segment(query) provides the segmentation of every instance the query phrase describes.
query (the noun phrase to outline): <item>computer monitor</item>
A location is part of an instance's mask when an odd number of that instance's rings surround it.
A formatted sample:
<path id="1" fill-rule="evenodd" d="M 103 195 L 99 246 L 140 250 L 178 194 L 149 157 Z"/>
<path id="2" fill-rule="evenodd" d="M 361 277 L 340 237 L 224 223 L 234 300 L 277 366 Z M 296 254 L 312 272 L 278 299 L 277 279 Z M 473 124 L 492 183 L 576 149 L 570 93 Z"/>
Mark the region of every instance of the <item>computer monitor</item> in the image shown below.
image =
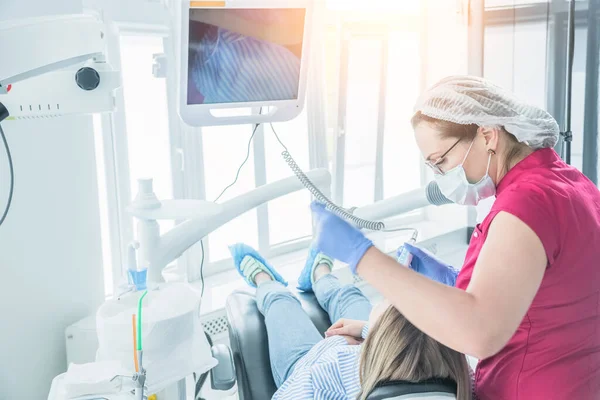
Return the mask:
<path id="1" fill-rule="evenodd" d="M 201 126 L 282 121 L 292 119 L 300 113 L 304 104 L 309 47 L 309 25 L 311 14 L 310 0 L 236 0 L 226 1 L 187 1 L 183 3 L 181 45 L 181 80 L 179 102 L 181 118 L 190 125 Z M 255 109 L 264 108 L 263 114 L 252 112 L 222 113 L 222 109 Z"/>

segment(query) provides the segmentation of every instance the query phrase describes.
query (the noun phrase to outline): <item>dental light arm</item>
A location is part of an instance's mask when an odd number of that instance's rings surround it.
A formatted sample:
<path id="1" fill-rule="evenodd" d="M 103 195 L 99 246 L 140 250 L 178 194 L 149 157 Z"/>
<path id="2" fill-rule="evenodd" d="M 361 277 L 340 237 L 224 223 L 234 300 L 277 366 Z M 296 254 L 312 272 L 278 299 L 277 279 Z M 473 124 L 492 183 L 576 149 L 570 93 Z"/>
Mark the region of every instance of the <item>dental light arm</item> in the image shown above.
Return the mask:
<path id="1" fill-rule="evenodd" d="M 354 215 L 364 219 L 373 220 L 379 220 L 409 212 L 421 208 L 431 205 L 439 206 L 453 203 L 442 194 L 436 182 L 432 181 L 427 186 L 402 194 L 386 199 L 382 200 L 366 206 L 358 208 L 354 211 Z"/>
<path id="2" fill-rule="evenodd" d="M 113 91 L 121 85 L 119 71 L 115 71 L 105 62 L 104 55 L 105 49 L 106 25 L 93 15 L 89 14 L 48 16 L 0 22 L 0 101 L 8 109 L 11 119 L 59 116 L 67 114 L 106 112 L 114 111 L 114 100 Z"/>
<path id="3" fill-rule="evenodd" d="M 142 265 L 148 267 L 148 280 L 158 282 L 162 280 L 161 275 L 162 269 L 180 256 L 190 247 L 221 226 L 242 214 L 269 201 L 305 188 L 296 177 L 290 177 L 260 187 L 221 204 L 191 200 L 182 200 L 158 201 L 152 190 L 151 180 L 140 180 L 140 191 L 128 211 L 139 220 L 137 225 L 138 237 L 140 244 L 138 259 Z M 440 193 L 436 183 L 430 183 L 428 186 L 363 207 L 356 209 L 354 213 L 365 218 L 378 219 L 400 214 L 431 205 L 439 205 L 451 203 Z M 308 178 L 323 191 L 329 191 L 331 180 L 330 173 L 323 168 L 306 172 Z M 157 219 L 182 219 L 187 220 L 161 236 Z"/>
<path id="4" fill-rule="evenodd" d="M 138 259 L 142 266 L 148 266 L 148 280 L 152 282 L 162 281 L 161 272 L 164 267 L 179 257 L 187 249 L 224 224 L 252 209 L 271 200 L 305 188 L 301 182 L 294 176 L 255 188 L 256 189 L 221 204 L 202 201 L 182 200 L 159 202 L 152 192 L 151 182 L 145 181 L 140 181 L 140 192 L 133 203 L 127 210 L 139 220 L 137 225 L 138 237 L 140 244 Z M 306 175 L 322 190 L 328 190 L 331 186 L 331 177 L 329 172 L 324 169 L 310 170 Z M 176 219 L 189 219 L 176 226 L 168 232 L 161 236 L 156 219 Z M 182 211 L 176 204 L 180 204 L 188 211 Z"/>
<path id="5" fill-rule="evenodd" d="M 105 47 L 105 25 L 93 15 L 82 14 L 76 15 L 49 16 L 0 22 L 0 97 L 0 123 L 6 119 L 21 119 L 53 117 L 68 114 L 107 112 L 114 110 L 114 90 L 120 86 L 120 74 L 104 62 L 103 54 Z M 0 215 L 0 226 L 6 220 L 12 201 L 14 184 L 14 171 L 9 145 L 2 127 L 0 127 L 0 138 L 7 154 L 10 177 L 9 193 L 5 209 Z"/>
<path id="6" fill-rule="evenodd" d="M 63 16 L 43 17 L 0 22 L 0 52 L 4 61 L 0 64 L 0 87 L 6 88 L 8 85 L 52 71 L 82 63 L 94 57 L 100 56 L 104 53 L 103 30 L 103 24 L 91 15 L 61 15 Z"/>

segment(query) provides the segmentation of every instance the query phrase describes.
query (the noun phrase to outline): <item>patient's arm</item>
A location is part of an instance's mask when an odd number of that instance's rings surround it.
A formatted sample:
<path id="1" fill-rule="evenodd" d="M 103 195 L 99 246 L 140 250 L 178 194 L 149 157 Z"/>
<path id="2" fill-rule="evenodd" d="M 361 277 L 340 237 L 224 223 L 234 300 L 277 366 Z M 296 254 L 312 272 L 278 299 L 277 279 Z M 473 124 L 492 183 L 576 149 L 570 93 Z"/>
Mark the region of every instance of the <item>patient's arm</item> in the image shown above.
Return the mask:
<path id="1" fill-rule="evenodd" d="M 348 345 L 357 345 L 361 344 L 364 340 L 362 338 L 360 339 L 352 336 L 346 335 L 339 335 L 345 339 Z"/>
<path id="2" fill-rule="evenodd" d="M 347 336 L 359 339 L 363 338 L 362 337 L 363 328 L 367 325 L 367 321 L 363 321 L 347 319 L 342 318 L 334 323 L 325 333 L 326 337 L 331 336 L 338 335 L 346 337 Z"/>
<path id="3" fill-rule="evenodd" d="M 262 23 L 245 18 L 234 10 L 227 12 L 220 10 L 190 9 L 190 18 L 191 20 L 221 27 L 234 32 L 284 46 L 296 45 L 302 42 L 304 27 L 304 18 L 298 18 L 298 13 L 304 13 L 304 10 L 292 9 L 283 9 L 276 11 L 283 16 L 282 22 Z"/>

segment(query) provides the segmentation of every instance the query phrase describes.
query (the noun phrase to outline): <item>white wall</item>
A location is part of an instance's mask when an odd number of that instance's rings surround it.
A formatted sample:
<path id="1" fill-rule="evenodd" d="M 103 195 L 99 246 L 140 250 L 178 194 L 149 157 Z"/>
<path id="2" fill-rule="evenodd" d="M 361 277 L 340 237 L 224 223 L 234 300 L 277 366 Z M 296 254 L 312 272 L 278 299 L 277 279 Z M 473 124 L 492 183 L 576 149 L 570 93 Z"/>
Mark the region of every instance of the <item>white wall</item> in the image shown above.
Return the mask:
<path id="1" fill-rule="evenodd" d="M 66 369 L 64 330 L 68 325 L 93 312 L 103 299 L 102 265 L 94 142 L 91 116 L 79 116 L 36 121 L 6 121 L 2 124 L 12 151 L 16 182 L 12 208 L 6 221 L 0 228 L 0 349 L 0 399 L 46 399 L 49 390 L 51 379 Z M 0 20 L 57 13 L 76 13 L 81 11 L 81 0 L 48 1 L 44 0 L 0 0 Z M 4 209 L 8 186 L 8 171 L 4 149 L 0 147 L 0 210 Z"/>
<path id="2" fill-rule="evenodd" d="M 43 399 L 47 397 L 52 377 L 66 370 L 64 330 L 70 324 L 94 312 L 103 299 L 103 283 L 97 185 L 92 124 L 89 115 L 37 121 L 5 121 L 2 125 L 10 145 L 14 162 L 16 182 L 12 208 L 5 223 L 0 227 L 0 270 L 1 274 L 0 305 L 0 399 Z M 8 183 L 7 165 L 4 150 L 0 148 L 0 209 L 4 209 Z"/>
<path id="3" fill-rule="evenodd" d="M 103 299 L 103 290 L 97 184 L 92 119 L 88 115 L 35 121 L 5 121 L 2 125 L 11 149 L 15 170 L 15 189 L 12 208 L 5 223 L 0 227 L 0 345 L 0 399 L 46 399 L 49 390 L 51 379 L 66 369 L 64 330 L 68 325 L 93 312 Z M 44 0 L 0 0 L 0 20 L 52 14 L 81 13 L 81 0 L 48 1 Z M 5 152 L 0 145 L 0 210 L 4 209 L 8 188 L 8 171 Z"/>

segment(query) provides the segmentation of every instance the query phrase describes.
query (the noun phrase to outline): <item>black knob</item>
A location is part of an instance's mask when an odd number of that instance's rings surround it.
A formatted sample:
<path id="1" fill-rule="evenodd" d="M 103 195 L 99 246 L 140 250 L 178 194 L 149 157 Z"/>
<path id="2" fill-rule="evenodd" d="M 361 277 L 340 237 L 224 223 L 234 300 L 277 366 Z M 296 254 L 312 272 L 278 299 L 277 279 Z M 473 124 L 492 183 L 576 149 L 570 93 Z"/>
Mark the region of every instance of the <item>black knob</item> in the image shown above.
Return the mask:
<path id="1" fill-rule="evenodd" d="M 89 67 L 84 67 L 79 69 L 76 73 L 75 78 L 77 84 L 81 89 L 89 91 L 96 89 L 99 85 L 100 81 L 100 76 L 98 72 L 94 69 Z"/>
<path id="2" fill-rule="evenodd" d="M 1 122 L 10 115 L 6 107 L 0 102 L 0 122 Z"/>

